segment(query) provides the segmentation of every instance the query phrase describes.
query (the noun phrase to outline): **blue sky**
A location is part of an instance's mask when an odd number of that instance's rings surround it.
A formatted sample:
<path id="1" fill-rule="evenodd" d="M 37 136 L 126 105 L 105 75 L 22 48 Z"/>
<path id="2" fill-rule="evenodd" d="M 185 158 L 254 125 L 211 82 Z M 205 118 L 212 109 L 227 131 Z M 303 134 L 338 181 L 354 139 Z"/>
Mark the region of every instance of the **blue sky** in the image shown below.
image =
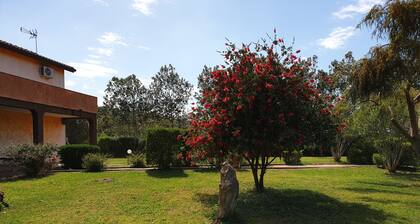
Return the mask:
<path id="1" fill-rule="evenodd" d="M 217 51 L 224 49 L 225 37 L 236 43 L 255 41 L 276 29 L 278 34 L 288 43 L 295 39 L 294 47 L 301 50 L 301 56 L 319 55 L 320 68 L 327 69 L 330 62 L 335 59 L 341 59 L 346 52 L 351 50 L 358 59 L 367 53 L 370 47 L 376 44 L 376 40 L 371 38 L 369 29 L 356 30 L 355 26 L 372 5 L 383 2 L 382 0 L 226 0 L 38 0 L 0 0 L 0 39 L 1 39 L 35 51 L 34 41 L 18 30 L 21 26 L 31 29 L 36 28 L 39 34 L 38 47 L 40 54 L 74 66 L 78 70 L 74 74 L 66 73 L 66 88 L 97 96 L 100 104 L 108 81 L 113 75 L 124 77 L 134 73 L 147 85 L 160 66 L 169 63 L 175 66 L 179 74 L 194 84 L 204 65 L 217 65 L 222 63 L 223 59 Z"/>

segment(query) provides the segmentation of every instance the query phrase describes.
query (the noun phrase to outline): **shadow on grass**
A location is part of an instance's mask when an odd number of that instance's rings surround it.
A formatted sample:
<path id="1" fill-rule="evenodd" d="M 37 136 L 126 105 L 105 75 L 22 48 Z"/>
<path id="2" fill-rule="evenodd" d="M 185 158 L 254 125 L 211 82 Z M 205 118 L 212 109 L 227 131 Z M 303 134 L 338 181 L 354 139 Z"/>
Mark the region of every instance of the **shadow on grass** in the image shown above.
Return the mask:
<path id="1" fill-rule="evenodd" d="M 361 187 L 352 187 L 350 188 L 343 188 L 343 190 L 345 190 L 360 193 L 362 194 L 377 193 L 393 194 L 408 195 L 413 196 L 417 196 L 417 194 L 413 193 L 404 192 L 393 190 L 377 189 Z"/>
<path id="2" fill-rule="evenodd" d="M 312 223 L 353 223 L 376 224 L 383 223 L 392 216 L 381 211 L 373 209 L 366 205 L 354 203 L 342 202 L 323 194 L 314 191 L 306 190 L 284 189 L 286 190 L 268 189 L 263 193 L 257 193 L 253 191 L 244 192 L 240 194 L 236 211 L 234 215 L 222 223 Z M 217 193 L 213 195 L 207 194 L 197 194 L 198 200 L 212 210 L 208 216 L 210 219 L 214 219 L 217 210 L 216 206 L 218 199 Z"/>
<path id="3" fill-rule="evenodd" d="M 188 176 L 183 170 L 179 169 L 172 169 L 174 170 L 169 169 L 167 170 L 146 170 L 147 175 L 152 177 L 159 178 L 179 178 L 188 177 Z"/>

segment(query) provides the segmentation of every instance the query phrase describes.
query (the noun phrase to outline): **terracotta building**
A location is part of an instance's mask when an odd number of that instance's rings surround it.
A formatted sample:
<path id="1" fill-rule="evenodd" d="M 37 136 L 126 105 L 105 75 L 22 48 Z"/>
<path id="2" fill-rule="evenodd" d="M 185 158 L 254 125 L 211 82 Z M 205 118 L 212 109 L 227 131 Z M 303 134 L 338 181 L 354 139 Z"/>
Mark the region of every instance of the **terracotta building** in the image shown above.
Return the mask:
<path id="1" fill-rule="evenodd" d="M 45 57 L 28 50 L 0 40 L 0 147 L 13 144 L 32 143 L 38 144 L 47 143 L 62 145 L 66 143 L 64 120 L 69 119 L 86 119 L 89 123 L 89 142 L 96 145 L 96 123 L 97 101 L 96 97 L 65 89 L 64 71 L 73 72 L 77 71 L 73 67 Z"/>

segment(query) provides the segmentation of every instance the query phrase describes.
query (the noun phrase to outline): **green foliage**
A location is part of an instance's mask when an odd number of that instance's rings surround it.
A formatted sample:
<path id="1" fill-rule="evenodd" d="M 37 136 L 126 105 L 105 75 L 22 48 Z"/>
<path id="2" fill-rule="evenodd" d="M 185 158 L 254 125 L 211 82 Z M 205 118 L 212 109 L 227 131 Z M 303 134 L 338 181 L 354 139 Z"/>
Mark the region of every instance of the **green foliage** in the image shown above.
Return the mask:
<path id="1" fill-rule="evenodd" d="M 30 177 L 44 176 L 50 173 L 52 169 L 58 165 L 59 159 L 57 153 L 58 149 L 56 146 L 49 144 L 39 145 L 24 144 L 18 145 L 11 146 L 5 149 L 5 155 L 13 159 L 15 165 L 22 168 L 26 175 Z"/>
<path id="2" fill-rule="evenodd" d="M 127 150 L 130 149 L 135 152 L 143 152 L 144 150 L 144 141 L 138 141 L 140 140 L 136 137 L 127 137 L 129 136 L 115 137 L 103 136 L 99 138 L 98 143 L 102 153 L 105 153 L 110 155 L 113 157 L 121 158 L 127 156 Z"/>
<path id="3" fill-rule="evenodd" d="M 101 110 L 99 122 L 100 129 L 104 126 L 109 129 L 108 134 L 113 135 L 125 135 L 134 136 L 138 135 L 138 130 L 142 129 L 144 124 L 143 120 L 146 118 L 148 113 L 150 104 L 148 102 L 148 90 L 134 74 L 124 78 L 113 77 L 109 82 L 105 91 L 104 104 L 103 109 Z"/>
<path id="4" fill-rule="evenodd" d="M 68 120 L 65 120 L 66 136 L 67 139 L 69 144 L 87 144 L 88 142 L 89 135 L 88 131 L 89 131 L 88 121 L 83 119 L 72 119 Z"/>
<path id="5" fill-rule="evenodd" d="M 176 154 L 179 150 L 180 144 L 177 139 L 177 136 L 181 134 L 182 129 L 170 128 L 157 128 L 153 129 L 149 129 L 147 132 L 146 145 L 146 158 L 148 164 L 156 164 L 160 168 L 169 168 L 176 159 Z"/>
<path id="6" fill-rule="evenodd" d="M 284 150 L 282 156 L 283 154 L 283 157 L 285 164 L 290 165 L 301 165 L 301 157 L 303 156 L 302 151 L 298 150 Z"/>
<path id="7" fill-rule="evenodd" d="M 152 77 L 153 81 L 150 85 L 148 94 L 151 100 L 153 106 L 151 111 L 154 116 L 159 119 L 166 119 L 173 122 L 181 117 L 185 112 L 184 110 L 186 106 L 191 95 L 192 85 L 178 74 L 173 66 L 169 64 L 161 67 L 159 72 L 154 76 Z"/>
<path id="8" fill-rule="evenodd" d="M 99 172 L 103 171 L 106 167 L 105 164 L 108 158 L 107 157 L 105 154 L 97 153 L 87 153 L 83 158 L 83 162 L 82 167 L 86 169 L 87 172 Z"/>
<path id="9" fill-rule="evenodd" d="M 384 163 L 384 161 L 382 160 L 384 160 L 382 155 L 378 153 L 374 153 L 372 156 L 373 162 L 376 166 L 380 168 L 383 167 Z"/>
<path id="10" fill-rule="evenodd" d="M 60 158 L 63 163 L 65 168 L 78 169 L 82 168 L 82 160 L 85 155 L 89 153 L 96 153 L 100 151 L 99 147 L 95 145 L 81 144 L 70 144 L 68 145 L 64 145 L 60 147 L 59 154 Z"/>
<path id="11" fill-rule="evenodd" d="M 348 152 L 347 159 L 350 163 L 355 164 L 372 164 L 372 156 L 374 152 L 374 146 L 368 143 L 365 139 L 359 138 L 353 143 Z"/>
<path id="12" fill-rule="evenodd" d="M 129 156 L 128 157 L 128 163 L 129 163 L 131 167 L 136 168 L 142 168 L 146 167 L 145 157 L 144 154 L 133 154 Z"/>

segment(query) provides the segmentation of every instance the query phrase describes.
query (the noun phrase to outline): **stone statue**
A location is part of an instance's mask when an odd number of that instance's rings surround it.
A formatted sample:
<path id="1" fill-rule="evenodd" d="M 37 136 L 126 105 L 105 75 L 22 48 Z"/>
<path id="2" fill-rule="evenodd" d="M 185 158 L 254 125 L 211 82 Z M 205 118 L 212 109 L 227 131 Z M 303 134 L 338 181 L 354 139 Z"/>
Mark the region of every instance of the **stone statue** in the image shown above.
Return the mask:
<path id="1" fill-rule="evenodd" d="M 0 190 L 0 210 L 3 208 L 1 207 L 2 205 L 7 208 L 10 206 L 4 201 L 4 192 L 1 192 Z"/>
<path id="2" fill-rule="evenodd" d="M 236 175 L 236 171 L 228 162 L 224 162 L 220 170 L 221 178 L 219 186 L 219 209 L 217 213 L 217 218 L 215 223 L 220 223 L 221 220 L 231 215 L 234 211 L 236 207 L 239 193 L 239 184 Z"/>

